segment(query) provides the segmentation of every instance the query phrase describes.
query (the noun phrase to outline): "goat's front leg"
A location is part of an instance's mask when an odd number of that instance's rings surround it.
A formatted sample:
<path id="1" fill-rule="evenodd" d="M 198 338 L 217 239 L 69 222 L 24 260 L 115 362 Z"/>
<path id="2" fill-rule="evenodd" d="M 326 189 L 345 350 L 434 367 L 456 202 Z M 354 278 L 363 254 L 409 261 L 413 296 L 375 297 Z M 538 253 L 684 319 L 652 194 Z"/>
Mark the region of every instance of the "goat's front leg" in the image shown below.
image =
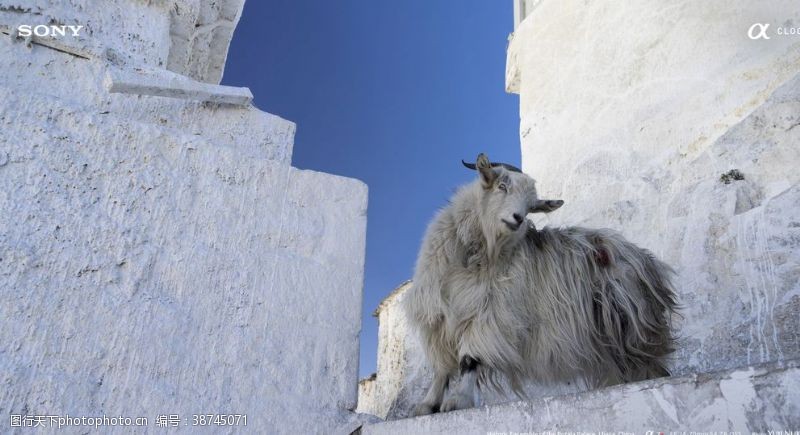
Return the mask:
<path id="1" fill-rule="evenodd" d="M 436 371 L 434 375 L 433 381 L 423 401 L 414 408 L 413 415 L 416 416 L 426 415 L 439 412 L 444 394 L 445 390 L 447 387 L 449 379 L 449 374 L 445 372 Z"/>
<path id="2" fill-rule="evenodd" d="M 468 355 L 462 357 L 459 365 L 461 377 L 458 387 L 452 392 L 442 405 L 441 410 L 444 412 L 474 407 L 474 397 L 478 379 L 478 369 L 480 361 Z"/>

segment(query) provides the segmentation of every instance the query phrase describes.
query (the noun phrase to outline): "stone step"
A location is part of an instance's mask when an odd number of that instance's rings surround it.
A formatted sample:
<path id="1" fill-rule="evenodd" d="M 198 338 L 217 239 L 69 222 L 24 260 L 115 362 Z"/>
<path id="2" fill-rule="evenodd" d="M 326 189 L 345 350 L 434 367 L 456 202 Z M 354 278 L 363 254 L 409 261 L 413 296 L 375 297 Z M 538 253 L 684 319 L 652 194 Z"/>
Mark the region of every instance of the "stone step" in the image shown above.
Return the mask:
<path id="1" fill-rule="evenodd" d="M 195 101 L 227 104 L 243 106 L 249 105 L 254 97 L 247 87 L 236 87 L 217 85 L 199 82 L 184 76 L 162 69 L 145 68 L 141 67 L 133 70 L 109 67 L 105 79 L 105 87 L 111 93 L 158 96 Z"/>
<path id="2" fill-rule="evenodd" d="M 73 106 L 51 96 L 29 93 L 23 95 L 0 85 L 0 100 L 8 103 L 0 108 L 0 166 L 26 163 L 42 149 L 49 149 L 41 163 L 57 172 L 76 176 L 108 163 L 102 159 L 112 151 L 96 152 L 91 144 L 101 142 L 125 159 L 123 147 L 128 146 L 139 161 L 119 160 L 118 165 L 133 164 L 131 182 L 147 193 L 159 183 L 155 180 L 190 180 L 200 171 L 211 172 L 223 183 L 234 186 L 248 183 L 247 177 L 267 175 L 270 185 L 288 197 L 280 204 L 270 202 L 274 208 L 286 207 L 291 217 L 278 226 L 263 220 L 259 234 L 287 247 L 297 247 L 296 254 L 314 259 L 319 267 L 348 268 L 354 266 L 349 258 L 331 254 L 337 249 L 356 249 L 342 246 L 302 247 L 303 243 L 323 235 L 327 230 L 325 221 L 339 219 L 343 213 L 336 211 L 338 202 L 351 203 L 337 193 L 337 189 L 366 189 L 359 180 L 291 167 L 285 162 L 244 153 L 234 144 L 217 143 L 203 135 L 187 133 L 178 129 L 98 111 L 90 107 Z M 331 189 L 324 200 L 316 197 L 314 191 L 294 191 L 293 185 L 302 179 L 319 191 L 324 185 Z M 326 210 L 327 215 L 305 212 L 308 200 L 322 207 L 330 202 L 332 210 Z M 316 232 L 301 228 L 301 225 L 314 225 Z"/>
<path id="3" fill-rule="evenodd" d="M 777 363 L 770 363 L 724 371 L 663 378 L 621 385 L 580 393 L 523 401 L 366 425 L 362 429 L 362 435 L 392 434 L 482 434 L 599 432 L 614 433 L 667 433 L 671 431 L 701 432 L 741 432 L 795 431 L 800 427 L 800 359 Z"/>

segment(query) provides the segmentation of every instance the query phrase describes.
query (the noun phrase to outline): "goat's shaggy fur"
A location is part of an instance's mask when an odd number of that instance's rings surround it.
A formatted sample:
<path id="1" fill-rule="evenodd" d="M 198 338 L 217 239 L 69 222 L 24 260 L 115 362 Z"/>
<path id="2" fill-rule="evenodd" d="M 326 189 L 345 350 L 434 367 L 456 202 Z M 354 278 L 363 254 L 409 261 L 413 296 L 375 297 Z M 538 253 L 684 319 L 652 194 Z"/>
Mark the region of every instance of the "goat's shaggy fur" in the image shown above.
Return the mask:
<path id="1" fill-rule="evenodd" d="M 547 383 L 580 378 L 593 387 L 668 375 L 662 359 L 673 350 L 668 317 L 675 307 L 675 297 L 669 278 L 672 269 L 645 250 L 637 247 L 613 231 L 570 227 L 537 229 L 523 217 L 530 212 L 549 212 L 561 206 L 562 201 L 538 200 L 534 180 L 508 166 L 493 165 L 481 154 L 476 164 L 480 177 L 476 181 L 461 188 L 429 226 L 420 251 L 412 286 L 404 306 L 409 318 L 419 332 L 434 373 L 433 386 L 415 412 L 421 414 L 473 406 L 472 391 L 474 385 L 499 387 L 497 375 L 503 376 L 518 395 L 525 378 Z M 443 397 L 451 378 L 461 370 L 461 384 L 443 404 Z"/>

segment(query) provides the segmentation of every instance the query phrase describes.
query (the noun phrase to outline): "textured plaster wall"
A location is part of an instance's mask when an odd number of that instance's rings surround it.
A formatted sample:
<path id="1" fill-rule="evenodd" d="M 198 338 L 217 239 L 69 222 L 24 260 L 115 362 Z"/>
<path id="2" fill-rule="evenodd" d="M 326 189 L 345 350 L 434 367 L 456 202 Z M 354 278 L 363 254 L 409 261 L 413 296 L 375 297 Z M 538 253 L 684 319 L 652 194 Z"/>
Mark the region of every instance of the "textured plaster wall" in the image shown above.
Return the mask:
<path id="1" fill-rule="evenodd" d="M 30 24 L 82 25 L 81 39 L 97 49 L 111 62 L 133 65 L 143 65 L 165 68 L 203 82 L 217 83 L 221 80 L 230 40 L 243 8 L 244 0 L 168 0 L 146 1 L 122 0 L 0 0 L 0 22 L 11 25 Z"/>
<path id="2" fill-rule="evenodd" d="M 149 417 L 152 431 L 157 414 L 177 414 L 190 423 L 192 413 L 246 413 L 249 433 L 349 433 L 360 424 L 355 409 L 367 200 L 367 186 L 356 180 L 293 168 L 289 165 L 295 125 L 253 107 L 205 103 L 173 98 L 108 93 L 103 84 L 111 67 L 134 72 L 138 61 L 165 59 L 172 49 L 171 40 L 142 29 L 129 40 L 116 40 L 106 26 L 118 16 L 169 23 L 171 9 L 189 3 L 121 1 L 110 2 L 106 11 L 72 1 L 57 5 L 44 2 L 9 13 L 18 18 L 65 17 L 95 23 L 95 34 L 61 43 L 75 47 L 108 45 L 135 53 L 122 64 L 103 56 L 86 58 L 0 34 L 0 167 L 0 365 L 0 412 L 7 425 L 9 414 Z M 173 74 L 150 64 L 154 87 Z M 219 427 L 206 427 L 207 433 L 219 433 Z M 137 60 L 138 47 L 149 53 Z"/>
<path id="3" fill-rule="evenodd" d="M 543 2 L 517 29 L 508 50 L 508 88 L 520 94 L 520 105 L 523 169 L 538 180 L 541 194 L 565 199 L 566 206 L 537 223 L 557 225 L 576 224 L 614 228 L 675 266 L 683 317 L 674 319 L 682 342 L 671 366 L 679 373 L 718 369 L 800 356 L 800 178 L 796 170 L 800 162 L 800 35 L 777 36 L 777 27 L 793 27 L 800 23 L 800 13 L 793 2 L 677 2 L 642 1 L 609 8 L 601 2 Z M 770 23 L 771 39 L 749 40 L 747 31 L 754 22 Z M 721 176 L 736 168 L 745 179 L 724 181 Z"/>

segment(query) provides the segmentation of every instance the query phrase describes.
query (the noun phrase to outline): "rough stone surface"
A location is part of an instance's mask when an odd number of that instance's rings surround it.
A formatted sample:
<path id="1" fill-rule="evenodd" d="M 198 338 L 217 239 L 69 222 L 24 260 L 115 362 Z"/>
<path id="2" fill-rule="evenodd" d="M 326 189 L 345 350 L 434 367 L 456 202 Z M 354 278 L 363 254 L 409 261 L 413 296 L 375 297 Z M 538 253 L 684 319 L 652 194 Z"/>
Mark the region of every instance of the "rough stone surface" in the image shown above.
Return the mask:
<path id="1" fill-rule="evenodd" d="M 508 70 L 519 70 L 523 169 L 537 179 L 540 194 L 565 199 L 565 206 L 536 223 L 556 225 L 575 224 L 616 229 L 641 246 L 649 248 L 678 271 L 676 283 L 683 309 L 675 324 L 681 342 L 671 366 L 676 373 L 716 370 L 800 356 L 800 175 L 796 169 L 800 163 L 800 127 L 800 35 L 775 35 L 776 28 L 800 22 L 800 13 L 793 2 L 678 3 L 668 6 L 653 0 L 616 7 L 613 13 L 600 2 L 544 2 L 518 27 L 509 49 Z M 750 40 L 746 34 L 754 22 L 771 23 L 771 40 Z M 720 177 L 735 168 L 745 179 L 726 182 Z"/>
<path id="2" fill-rule="evenodd" d="M 0 35 L 0 84 L 0 298 L 0 412 L 7 425 L 9 414 L 148 417 L 152 431 L 158 414 L 177 414 L 191 425 L 192 413 L 246 413 L 248 433 L 350 433 L 364 420 L 355 410 L 367 199 L 366 185 L 355 180 L 290 167 L 294 124 L 251 107 L 201 103 L 154 96 L 107 93 L 102 82 L 109 68 L 136 68 L 127 62 L 141 61 L 154 71 L 171 53 L 169 32 L 137 25 L 170 23 L 172 7 L 190 2 L 108 1 L 107 9 L 78 7 L 86 2 L 71 1 L 64 3 L 38 1 L 12 11 L 0 1 L 0 21 L 11 16 L 21 20 L 63 16 L 93 24 L 85 46 L 112 46 L 131 55 L 122 63 L 99 57 L 83 57 L 36 43 L 29 47 L 7 35 Z M 120 23 L 132 33 L 123 39 L 106 26 L 116 18 L 136 21 Z M 191 52 L 216 51 L 212 42 L 196 40 Z M 197 2 L 198 10 L 221 7 L 227 2 Z M 105 428 L 104 432 L 130 432 L 130 428 Z M 220 433 L 219 427 L 205 427 L 205 433 Z M 156 77 L 175 75 L 163 69 Z"/>
<path id="3" fill-rule="evenodd" d="M 108 70 L 115 67 L 99 59 L 87 59 L 56 52 L 47 47 L 34 45 L 29 48 L 9 38 L 0 38 L 0 57 L 6 61 L 6 68 L 0 68 L 0 83 L 13 84 L 32 82 L 36 84 L 16 109 L 20 112 L 30 110 L 29 116 L 36 118 L 47 116 L 48 102 L 33 104 L 25 101 L 36 98 L 53 97 L 65 104 L 72 104 L 81 110 L 63 116 L 75 117 L 83 114 L 97 118 L 91 122 L 100 122 L 106 114 L 114 113 L 124 118 L 137 120 L 154 125 L 178 135 L 200 136 L 222 147 L 233 148 L 249 156 L 277 161 L 289 165 L 291 158 L 295 125 L 291 122 L 259 110 L 252 106 L 236 106 L 184 101 L 160 97 L 111 94 L 106 90 L 105 81 Z M 66 118 L 60 117 L 61 121 L 66 122 Z M 172 74 L 164 70 L 165 75 Z"/>
<path id="4" fill-rule="evenodd" d="M 472 409 L 409 419 L 367 425 L 361 430 L 364 435 L 395 434 L 458 434 L 572 432 L 638 433 L 679 431 L 728 433 L 733 432 L 745 433 L 775 431 L 791 431 L 800 426 L 800 365 L 797 360 L 716 373 L 650 380 L 581 393 Z"/>
<path id="5" fill-rule="evenodd" d="M 21 24 L 37 25 L 41 24 L 78 25 L 85 26 L 79 39 L 85 44 L 100 50 L 116 63 L 161 67 L 203 82 L 217 83 L 221 80 L 229 44 L 243 7 L 245 0 L 163 0 L 149 1 L 113 0 L 0 0 L 0 22 L 15 26 Z"/>
<path id="6" fill-rule="evenodd" d="M 432 378 L 432 373 L 427 365 L 424 353 L 410 326 L 402 308 L 402 301 L 412 282 L 408 281 L 397 288 L 382 302 L 375 312 L 379 325 L 377 372 L 373 378 L 364 379 L 359 382 L 358 405 L 357 411 L 390 420 L 408 417 L 410 411 L 425 395 L 425 389 Z"/>

